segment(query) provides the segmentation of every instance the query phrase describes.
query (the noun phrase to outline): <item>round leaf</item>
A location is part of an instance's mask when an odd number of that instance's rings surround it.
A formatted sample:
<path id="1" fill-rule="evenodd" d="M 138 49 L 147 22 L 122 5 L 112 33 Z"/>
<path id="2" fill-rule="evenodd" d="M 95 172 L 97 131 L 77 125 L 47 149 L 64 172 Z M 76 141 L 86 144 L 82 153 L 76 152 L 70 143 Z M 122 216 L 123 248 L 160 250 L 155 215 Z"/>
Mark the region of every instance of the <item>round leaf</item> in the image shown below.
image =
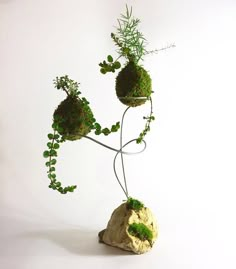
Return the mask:
<path id="1" fill-rule="evenodd" d="M 50 133 L 49 135 L 48 133 L 48 137 L 51 141 L 54 137 L 54 135 Z"/>
<path id="2" fill-rule="evenodd" d="M 52 159 L 50 163 L 51 165 L 55 165 L 57 161 L 55 160 L 57 159 Z"/>
<path id="3" fill-rule="evenodd" d="M 113 65 L 113 66 L 115 69 L 119 69 L 121 66 L 120 62 L 116 61 Z"/>
<path id="4" fill-rule="evenodd" d="M 49 157 L 49 151 L 44 151 L 43 154 L 44 157 L 47 158 Z"/>
<path id="5" fill-rule="evenodd" d="M 50 149 L 52 147 L 52 143 L 50 142 L 48 142 L 47 145 Z"/>
<path id="6" fill-rule="evenodd" d="M 113 61 L 113 57 L 110 55 L 108 55 L 107 58 L 108 62 L 112 63 Z"/>
<path id="7" fill-rule="evenodd" d="M 55 148 L 53 149 L 58 149 L 60 147 L 58 143 L 55 143 L 53 147 Z"/>
<path id="8" fill-rule="evenodd" d="M 106 72 L 105 68 L 101 68 L 100 71 L 102 74 L 106 74 Z"/>

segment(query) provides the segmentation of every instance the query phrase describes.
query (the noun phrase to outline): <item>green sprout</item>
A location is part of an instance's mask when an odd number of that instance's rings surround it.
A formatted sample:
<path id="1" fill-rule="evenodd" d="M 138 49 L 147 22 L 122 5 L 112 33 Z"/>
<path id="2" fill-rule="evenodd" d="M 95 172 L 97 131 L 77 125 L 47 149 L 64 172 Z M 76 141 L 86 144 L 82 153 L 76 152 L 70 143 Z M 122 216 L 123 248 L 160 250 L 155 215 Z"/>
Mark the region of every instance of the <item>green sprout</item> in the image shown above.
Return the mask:
<path id="1" fill-rule="evenodd" d="M 121 14 L 121 18 L 118 21 L 119 26 L 116 28 L 117 32 L 116 34 L 112 33 L 111 36 L 114 42 L 118 47 L 118 55 L 123 56 L 129 61 L 135 62 L 137 65 L 140 59 L 141 61 L 146 51 L 145 47 L 146 43 L 146 40 L 143 35 L 138 29 L 139 24 L 140 20 L 133 17 L 132 14 L 132 6 L 129 11 L 129 9 L 127 5 L 126 6 L 126 10 L 125 14 Z"/>

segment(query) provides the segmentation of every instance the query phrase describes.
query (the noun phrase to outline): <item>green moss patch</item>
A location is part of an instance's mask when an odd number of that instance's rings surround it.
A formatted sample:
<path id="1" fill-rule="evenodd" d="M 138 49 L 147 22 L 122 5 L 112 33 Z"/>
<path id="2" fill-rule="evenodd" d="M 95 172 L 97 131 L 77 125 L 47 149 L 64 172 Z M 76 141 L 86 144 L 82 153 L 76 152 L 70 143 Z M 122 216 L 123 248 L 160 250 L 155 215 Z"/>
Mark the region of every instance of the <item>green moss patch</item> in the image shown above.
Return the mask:
<path id="1" fill-rule="evenodd" d="M 151 79 L 147 71 L 142 67 L 138 65 L 133 62 L 128 62 L 128 64 L 121 70 L 116 79 L 116 92 L 117 96 L 123 104 L 134 107 L 144 104 L 146 101 L 146 99 L 135 99 L 135 97 L 148 97 L 151 95 L 152 91 L 151 83 Z"/>
<path id="2" fill-rule="evenodd" d="M 91 130 L 93 122 L 92 123 L 93 116 L 92 112 L 81 99 L 73 96 L 69 96 L 63 101 L 62 101 L 55 111 L 53 116 L 54 122 L 58 124 L 58 131 L 65 139 L 69 140 L 73 140 L 80 139 L 83 135 L 87 135 Z M 60 121 L 57 120 L 60 119 Z"/>
<path id="3" fill-rule="evenodd" d="M 145 225 L 142 223 L 132 223 L 134 224 L 130 224 L 128 230 L 129 234 L 138 238 L 142 241 L 148 240 L 151 244 L 153 238 L 153 234 L 151 230 Z"/>
<path id="4" fill-rule="evenodd" d="M 127 208 L 130 209 L 137 211 L 141 210 L 144 206 L 144 204 L 138 200 L 136 199 L 132 199 L 134 198 L 129 197 L 127 201 Z"/>

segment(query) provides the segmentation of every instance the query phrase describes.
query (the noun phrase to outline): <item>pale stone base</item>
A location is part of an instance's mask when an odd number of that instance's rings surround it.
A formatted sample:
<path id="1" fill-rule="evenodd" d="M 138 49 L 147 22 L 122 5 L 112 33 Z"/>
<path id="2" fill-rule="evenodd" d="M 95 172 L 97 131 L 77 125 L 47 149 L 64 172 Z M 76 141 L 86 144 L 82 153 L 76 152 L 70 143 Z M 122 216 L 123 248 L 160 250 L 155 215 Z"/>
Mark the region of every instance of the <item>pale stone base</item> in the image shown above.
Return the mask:
<path id="1" fill-rule="evenodd" d="M 154 216 L 151 211 L 147 207 L 143 207 L 142 209 L 137 212 L 133 210 L 127 208 L 127 204 L 123 203 L 116 209 L 114 211 L 108 223 L 107 228 L 99 233 L 99 241 L 111 246 L 117 247 L 125 250 L 133 252 L 137 254 L 143 254 L 151 249 L 158 235 L 157 224 L 155 220 Z M 128 229 L 131 223 L 143 223 L 151 230 L 153 234 L 153 238 L 151 242 L 147 240 L 143 241 L 136 237 L 129 234 Z"/>

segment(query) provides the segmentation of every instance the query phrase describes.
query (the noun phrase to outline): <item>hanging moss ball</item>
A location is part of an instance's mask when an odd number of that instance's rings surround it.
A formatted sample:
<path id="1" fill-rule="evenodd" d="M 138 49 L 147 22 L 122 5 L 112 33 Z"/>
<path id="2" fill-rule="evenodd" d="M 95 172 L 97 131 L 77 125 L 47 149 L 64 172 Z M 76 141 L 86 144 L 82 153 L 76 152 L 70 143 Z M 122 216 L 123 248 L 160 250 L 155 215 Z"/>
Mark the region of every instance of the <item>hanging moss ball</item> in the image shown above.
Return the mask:
<path id="1" fill-rule="evenodd" d="M 139 97 L 148 97 L 152 94 L 151 80 L 150 76 L 146 70 L 142 67 L 138 65 L 133 62 L 128 62 L 128 64 L 121 70 L 116 79 L 116 92 L 117 96 L 122 103 L 128 106 L 136 107 L 145 103 L 147 99 L 142 99 Z M 136 97 L 137 99 L 134 98 Z"/>
<path id="2" fill-rule="evenodd" d="M 81 134 L 82 135 L 87 135 L 91 130 L 91 126 L 93 122 L 93 114 L 91 110 L 87 104 L 83 101 L 77 97 L 69 95 L 65 100 L 61 102 L 55 111 L 53 115 L 54 123 L 56 123 L 58 127 L 57 126 L 58 131 L 65 139 L 73 141 L 82 138 Z"/>

